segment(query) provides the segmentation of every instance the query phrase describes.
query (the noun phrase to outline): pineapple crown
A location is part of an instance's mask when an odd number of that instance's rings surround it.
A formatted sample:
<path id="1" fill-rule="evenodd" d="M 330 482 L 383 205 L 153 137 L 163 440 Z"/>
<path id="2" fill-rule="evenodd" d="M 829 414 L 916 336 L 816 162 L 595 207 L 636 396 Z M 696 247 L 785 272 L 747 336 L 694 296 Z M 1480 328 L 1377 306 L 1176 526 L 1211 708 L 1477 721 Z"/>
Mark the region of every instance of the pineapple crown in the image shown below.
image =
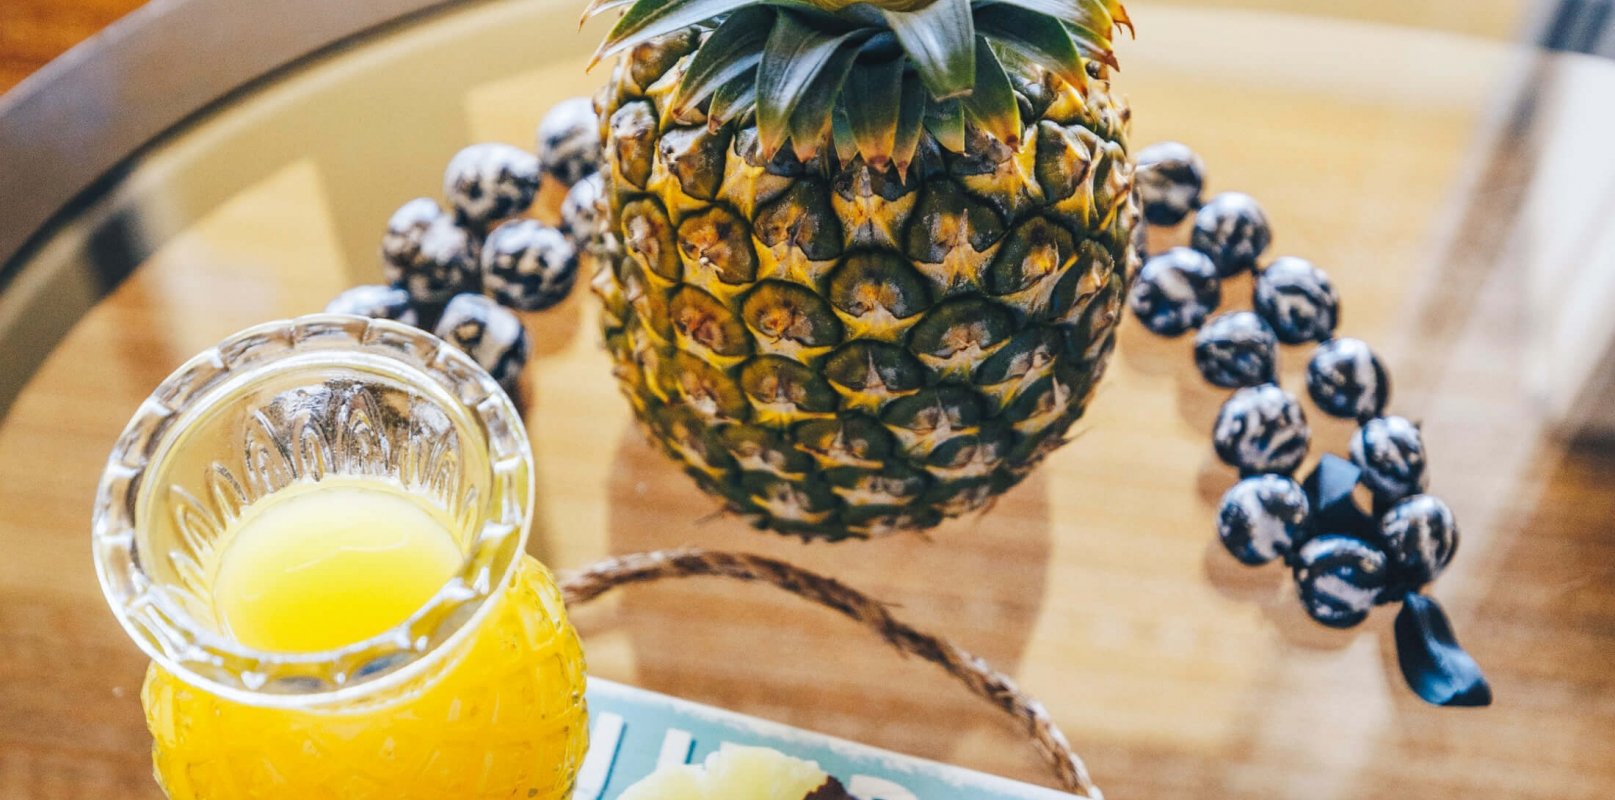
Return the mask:
<path id="1" fill-rule="evenodd" d="M 672 0 L 592 0 L 584 18 L 618 8 L 624 12 L 597 51 L 591 65 L 660 36 L 697 26 L 705 33 L 672 97 L 671 116 L 688 120 L 704 103 L 709 127 L 754 116 L 762 151 L 770 158 L 788 142 L 799 159 L 811 159 L 827 141 L 834 141 L 838 153 L 861 155 L 871 167 L 907 170 L 926 131 L 947 150 L 964 151 L 967 121 L 1011 147 L 1020 147 L 1022 124 L 1010 74 L 1047 71 L 1085 92 L 1090 60 L 1115 68 L 1111 33 L 1132 25 L 1118 0 Z"/>

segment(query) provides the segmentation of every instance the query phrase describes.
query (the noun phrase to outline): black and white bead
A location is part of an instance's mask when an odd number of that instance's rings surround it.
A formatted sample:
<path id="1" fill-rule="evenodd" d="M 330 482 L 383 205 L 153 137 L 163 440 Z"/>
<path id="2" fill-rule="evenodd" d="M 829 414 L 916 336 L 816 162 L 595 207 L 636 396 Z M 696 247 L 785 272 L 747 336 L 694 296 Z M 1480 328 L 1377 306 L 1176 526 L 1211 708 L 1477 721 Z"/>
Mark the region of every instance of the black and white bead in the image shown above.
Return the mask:
<path id="1" fill-rule="evenodd" d="M 530 354 L 531 344 L 520 318 L 511 310 L 480 294 L 465 293 L 456 296 L 448 303 L 434 331 L 437 336 L 465 352 L 506 389 L 514 386 Z"/>
<path id="2" fill-rule="evenodd" d="M 1253 198 L 1243 193 L 1229 192 L 1216 195 L 1197 212 L 1191 236 L 1191 246 L 1211 259 L 1222 276 L 1227 277 L 1255 267 L 1258 259 L 1271 243 L 1271 230 L 1265 213 Z"/>
<path id="3" fill-rule="evenodd" d="M 1366 618 L 1388 583 L 1388 559 L 1383 551 L 1362 539 L 1340 534 L 1326 534 L 1309 540 L 1298 549 L 1294 563 L 1294 575 L 1302 602 L 1309 615 L 1322 624 L 1339 628 L 1354 627 Z"/>
<path id="4" fill-rule="evenodd" d="M 1214 385 L 1225 388 L 1238 388 L 1272 382 L 1275 378 L 1277 340 L 1267 324 L 1257 315 L 1249 311 L 1236 311 L 1217 316 L 1204 326 L 1196 336 L 1194 355 L 1196 364 L 1203 377 Z"/>
<path id="5" fill-rule="evenodd" d="M 1439 575 L 1455 554 L 1459 540 L 1459 530 L 1448 505 L 1433 495 L 1419 494 L 1404 499 L 1391 508 L 1381 519 L 1380 530 L 1397 578 L 1413 588 L 1426 584 Z"/>
<path id="6" fill-rule="evenodd" d="M 598 171 L 602 160 L 602 145 L 599 122 L 591 100 L 586 97 L 576 97 L 557 103 L 545 116 L 538 127 L 536 135 L 536 150 L 542 170 L 570 188 L 585 177 Z"/>
<path id="7" fill-rule="evenodd" d="M 575 284 L 578 270 L 578 252 L 571 242 L 559 231 L 533 219 L 518 219 L 501 224 L 488 235 L 481 252 L 484 291 L 504 305 L 521 311 L 536 311 L 551 307 L 566 298 Z"/>
<path id="8" fill-rule="evenodd" d="M 1165 226 L 1175 225 L 1200 206 L 1205 177 L 1205 166 L 1200 157 L 1185 145 L 1177 142 L 1162 142 L 1145 147 L 1138 155 L 1135 177 L 1141 199 L 1144 218 L 1151 224 Z"/>
<path id="9" fill-rule="evenodd" d="M 1335 288 L 1325 272 L 1304 259 L 1283 256 L 1275 260 L 1258 274 L 1254 291 L 1254 305 L 1256 310 L 1272 327 L 1281 342 L 1288 344 L 1327 340 L 1333 336 L 1339 314 L 1339 300 Z"/>
<path id="10" fill-rule="evenodd" d="M 1191 249 L 1178 247 L 1151 258 L 1145 262 L 1129 294 L 1129 306 L 1149 330 L 1160 335 L 1177 336 L 1201 324 L 1220 302 L 1221 296 L 1220 280 L 1215 267 L 1206 256 Z"/>
<path id="11" fill-rule="evenodd" d="M 1439 575 L 1454 555 L 1460 537 L 1451 510 L 1440 500 L 1424 493 L 1426 460 L 1420 428 L 1402 417 L 1384 416 L 1391 392 L 1388 371 L 1368 345 L 1359 339 L 1334 336 L 1340 313 L 1339 298 L 1329 276 L 1305 259 L 1280 257 L 1256 273 L 1253 291 L 1254 309 L 1206 318 L 1221 298 L 1220 280 L 1256 267 L 1272 236 L 1261 206 L 1244 194 L 1216 195 L 1196 212 L 1189 239 L 1205 263 L 1191 263 L 1178 248 L 1143 264 L 1128 305 L 1152 332 L 1171 336 L 1199 326 L 1194 353 L 1197 369 L 1212 385 L 1237 389 L 1220 408 L 1212 433 L 1217 457 L 1240 470 L 1241 479 L 1220 498 L 1216 526 L 1220 543 L 1240 562 L 1255 567 L 1281 558 L 1292 571 L 1305 612 L 1321 624 L 1344 629 L 1361 623 L 1378 603 L 1402 602 L 1395 626 L 1398 663 L 1410 688 L 1427 702 L 1438 705 L 1488 705 L 1492 694 L 1476 663 L 1457 645 L 1441 607 L 1419 590 Z M 1141 151 L 1131 202 L 1152 225 L 1173 225 L 1191 210 L 1203 186 L 1204 166 L 1186 146 L 1168 141 Z M 1360 423 L 1349 445 L 1351 460 L 1325 452 L 1301 485 L 1288 476 L 1305 460 L 1312 435 L 1300 402 L 1277 384 L 1277 345 L 1320 342 L 1307 364 L 1307 391 L 1322 413 Z M 1356 500 L 1360 485 L 1374 492 L 1373 517 Z M 1144 251 L 1146 225 L 1134 229 L 1133 251 Z"/>
<path id="12" fill-rule="evenodd" d="M 1350 441 L 1350 458 L 1363 471 L 1361 482 L 1383 501 L 1392 501 L 1421 492 L 1426 486 L 1426 455 L 1419 426 L 1400 416 L 1375 417 L 1363 423 Z"/>
<path id="13" fill-rule="evenodd" d="M 418 325 L 418 317 L 407 291 L 401 288 L 379 284 L 355 286 L 342 292 L 333 298 L 323 310 L 327 313 L 346 314 L 397 321 L 409 325 Z"/>
<path id="14" fill-rule="evenodd" d="M 1381 415 L 1387 403 L 1390 389 L 1389 377 L 1381 362 L 1368 345 L 1360 339 L 1341 337 L 1328 340 L 1320 345 L 1309 362 L 1307 372 L 1308 392 L 1321 411 L 1332 416 L 1349 419 L 1364 420 Z"/>
<path id="15" fill-rule="evenodd" d="M 1280 475 L 1265 474 L 1248 477 L 1238 482 L 1223 495 L 1218 511 L 1217 530 L 1221 542 L 1235 558 L 1245 564 L 1255 566 L 1267 563 L 1289 552 L 1294 544 L 1302 538 L 1309 511 L 1309 504 L 1305 492 L 1295 481 Z"/>
<path id="16" fill-rule="evenodd" d="M 482 231 L 500 221 L 527 211 L 535 197 L 539 181 L 539 165 L 536 157 L 520 148 L 501 143 L 478 143 L 462 149 L 451 159 L 444 175 L 444 195 L 462 223 Z"/>
<path id="17" fill-rule="evenodd" d="M 383 272 L 388 283 L 405 289 L 414 303 L 430 306 L 442 304 L 458 293 L 475 289 L 479 283 L 476 240 L 430 199 L 420 198 L 405 204 L 391 218 L 382 244 Z"/>
<path id="18" fill-rule="evenodd" d="M 607 223 L 607 198 L 604 186 L 604 175 L 597 172 L 581 180 L 569 190 L 560 208 L 560 230 L 572 239 L 579 249 L 586 247 L 590 241 L 603 233 Z"/>
<path id="19" fill-rule="evenodd" d="M 384 263 L 402 265 L 411 263 L 416 259 L 421 240 L 434 221 L 446 214 L 435 200 L 427 197 L 420 197 L 411 200 L 399 207 L 390 217 L 381 243 L 381 253 Z"/>
<path id="20" fill-rule="evenodd" d="M 1295 397 L 1277 385 L 1272 383 L 1239 389 L 1221 407 L 1213 431 L 1213 444 L 1220 459 L 1245 474 L 1268 473 L 1290 474 L 1303 461 L 1310 445 L 1310 431 L 1301 406 Z"/>

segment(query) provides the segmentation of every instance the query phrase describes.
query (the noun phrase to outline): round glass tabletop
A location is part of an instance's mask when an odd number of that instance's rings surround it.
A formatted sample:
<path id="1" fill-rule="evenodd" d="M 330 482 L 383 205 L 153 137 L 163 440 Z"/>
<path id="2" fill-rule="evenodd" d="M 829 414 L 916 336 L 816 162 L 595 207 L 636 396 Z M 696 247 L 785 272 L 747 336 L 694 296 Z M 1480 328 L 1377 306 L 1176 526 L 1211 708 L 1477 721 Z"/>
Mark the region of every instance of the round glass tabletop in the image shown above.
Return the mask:
<path id="1" fill-rule="evenodd" d="M 907 619 L 982 655 L 1046 704 L 1110 797 L 1606 796 L 1615 786 L 1615 539 L 1615 449 L 1569 436 L 1615 429 L 1606 356 L 1614 349 L 1615 239 L 1604 224 L 1612 212 L 1615 64 L 1438 32 L 1281 14 L 1206 10 L 1137 2 L 1139 39 L 1122 44 L 1120 85 L 1133 104 L 1134 143 L 1183 139 L 1207 158 L 1212 190 L 1244 190 L 1263 200 L 1276 229 L 1275 253 L 1306 256 L 1329 270 L 1344 301 L 1343 333 L 1372 342 L 1396 378 L 1392 410 L 1422 422 L 1436 492 L 1456 510 L 1465 543 L 1434 591 L 1498 697 L 1488 710 L 1433 709 L 1406 690 L 1398 671 L 1388 608 L 1349 632 L 1324 629 L 1307 620 L 1281 567 L 1243 568 L 1224 553 L 1211 527 L 1217 500 L 1237 476 L 1212 454 L 1209 429 L 1225 394 L 1200 381 L 1186 341 L 1154 338 L 1129 316 L 1106 380 L 1072 441 L 988 511 L 918 535 L 839 545 L 803 545 L 727 518 L 636 431 L 598 340 L 595 300 L 585 291 L 527 321 L 536 346 L 524 389 L 540 487 L 532 551 L 562 570 L 612 554 L 689 544 L 772 555 L 833 576 L 898 606 Z M 460 146 L 487 139 L 527 145 L 544 110 L 605 80 L 582 69 L 600 30 L 576 33 L 577 3 L 498 0 L 436 11 L 306 60 L 224 100 L 138 152 L 41 232 L 0 280 L 0 796 L 157 798 L 137 694 L 145 661 L 105 608 L 87 547 L 90 499 L 112 442 L 146 393 L 186 358 L 240 327 L 318 310 L 341 288 L 379 280 L 376 249 L 386 217 L 407 198 L 439 194 L 442 166 Z M 578 613 L 592 674 L 937 760 L 1047 784 L 1044 768 L 997 714 L 924 663 L 904 659 L 840 618 L 763 588 L 695 581 L 635 589 Z M 1316 453 L 1344 453 L 1353 426 L 1312 413 Z M 1282 382 L 1300 392 L 1308 350 L 1284 348 Z M 1248 278 L 1224 285 L 1233 307 L 1248 307 Z"/>

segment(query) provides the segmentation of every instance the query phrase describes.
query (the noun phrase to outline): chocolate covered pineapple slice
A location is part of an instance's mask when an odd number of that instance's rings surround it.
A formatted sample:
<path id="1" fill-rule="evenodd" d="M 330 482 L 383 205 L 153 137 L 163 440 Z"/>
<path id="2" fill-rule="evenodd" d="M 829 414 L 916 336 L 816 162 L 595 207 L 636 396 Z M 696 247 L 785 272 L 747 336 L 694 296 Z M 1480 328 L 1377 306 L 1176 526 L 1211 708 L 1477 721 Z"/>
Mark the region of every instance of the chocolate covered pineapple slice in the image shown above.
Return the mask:
<path id="1" fill-rule="evenodd" d="M 703 765 L 678 765 L 661 768 L 629 788 L 620 796 L 620 800 L 855 800 L 834 777 L 827 775 L 816 763 L 791 757 L 769 748 L 730 745 L 708 756 Z"/>

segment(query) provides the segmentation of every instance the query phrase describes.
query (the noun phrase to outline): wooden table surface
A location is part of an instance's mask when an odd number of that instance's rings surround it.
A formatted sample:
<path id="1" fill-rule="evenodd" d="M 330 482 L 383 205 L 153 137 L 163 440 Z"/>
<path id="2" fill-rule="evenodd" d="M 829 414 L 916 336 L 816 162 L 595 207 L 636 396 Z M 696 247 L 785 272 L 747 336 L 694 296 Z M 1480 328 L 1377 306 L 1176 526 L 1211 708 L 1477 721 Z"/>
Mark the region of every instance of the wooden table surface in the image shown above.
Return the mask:
<path id="1" fill-rule="evenodd" d="M 1464 530 L 1463 548 L 1434 591 L 1491 680 L 1498 701 L 1488 710 L 1434 710 L 1411 696 L 1397 675 L 1387 609 L 1351 632 L 1326 631 L 1304 618 L 1282 569 L 1238 567 L 1214 540 L 1214 503 L 1235 476 L 1212 456 L 1208 431 L 1223 394 L 1197 379 L 1185 341 L 1155 339 L 1129 318 L 1107 378 L 1076 439 L 988 513 L 947 524 L 932 535 L 832 546 L 789 542 L 711 514 L 713 505 L 638 437 L 594 333 L 595 303 L 584 291 L 529 322 L 538 350 L 527 376 L 540 491 L 532 551 L 563 569 L 611 554 L 688 544 L 769 554 L 836 576 L 898 606 L 903 617 L 981 654 L 1044 701 L 1111 798 L 1608 798 L 1615 786 L 1615 448 L 1561 443 L 1546 428 L 1521 377 L 1532 318 L 1520 300 L 1524 278 L 1480 245 L 1520 178 L 1496 164 L 1494 116 L 1520 56 L 1501 44 L 1370 26 L 1322 24 L 1260 14 L 1237 18 L 1137 3 L 1141 39 L 1122 52 L 1139 142 L 1182 137 L 1209 159 L 1215 189 L 1245 189 L 1265 201 L 1277 230 L 1276 252 L 1309 256 L 1331 271 L 1345 300 L 1344 332 L 1373 342 L 1396 376 L 1394 411 L 1424 421 L 1435 491 L 1451 503 Z M 318 309 L 340 287 L 376 276 L 372 252 L 387 211 L 411 195 L 434 192 L 439 167 L 460 144 L 486 138 L 525 143 L 542 109 L 593 84 L 577 68 L 587 43 L 553 33 L 572 13 L 502 2 L 435 22 L 289 77 L 152 154 L 112 201 L 39 254 L 68 264 L 95 260 L 77 236 L 120 229 L 140 268 L 71 330 L 0 423 L 0 798 L 155 798 L 137 693 L 144 660 L 108 612 L 89 561 L 88 508 L 107 451 L 138 402 L 181 360 L 241 326 Z M 593 674 L 905 752 L 1039 783 L 1046 771 L 1005 721 L 925 664 L 898 656 L 846 620 L 774 591 L 707 580 L 631 589 L 578 612 Z M 1351 427 L 1313 415 L 1318 451 L 1341 452 Z M 1284 383 L 1299 391 L 1305 350 L 1284 350 Z M 535 41 L 553 42 L 558 54 L 536 64 Z M 1242 299 L 1249 283 L 1235 280 L 1225 294 Z M 469 42 L 486 57 L 462 63 Z"/>
<path id="2" fill-rule="evenodd" d="M 0 93 L 4 92 L 46 63 L 76 44 L 100 31 L 110 23 L 142 4 L 145 0 L 7 0 L 0 4 Z"/>

